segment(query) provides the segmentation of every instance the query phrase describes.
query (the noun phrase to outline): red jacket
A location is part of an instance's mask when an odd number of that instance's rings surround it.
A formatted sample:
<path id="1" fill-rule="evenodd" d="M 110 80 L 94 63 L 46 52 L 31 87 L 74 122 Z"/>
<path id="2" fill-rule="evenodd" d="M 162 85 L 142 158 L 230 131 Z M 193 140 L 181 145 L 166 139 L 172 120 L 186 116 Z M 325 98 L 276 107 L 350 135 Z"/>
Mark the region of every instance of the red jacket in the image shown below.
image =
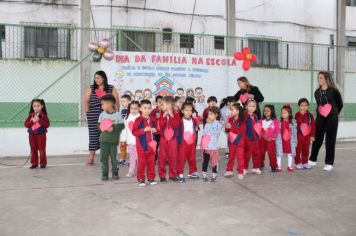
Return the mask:
<path id="1" fill-rule="evenodd" d="M 229 139 L 228 140 L 228 144 L 237 144 L 243 139 L 246 131 L 246 125 L 244 121 L 239 121 L 239 119 L 235 119 L 234 117 L 229 117 L 228 122 L 230 125 L 231 123 L 231 127 L 230 129 L 226 128 L 225 127 L 225 131 L 229 133 L 230 132 L 238 135 L 234 141 L 235 142 L 231 143 Z"/>
<path id="2" fill-rule="evenodd" d="M 181 117 L 180 120 L 178 136 L 178 144 L 182 144 L 183 143 L 184 135 L 184 124 L 183 119 L 185 118 Z M 199 128 L 198 120 L 192 117 L 193 125 L 193 135 L 197 136 L 196 135 L 196 132 L 198 132 Z"/>
<path id="3" fill-rule="evenodd" d="M 136 147 L 138 152 L 145 152 L 149 151 L 149 144 L 153 139 L 153 135 L 152 133 L 148 131 L 146 132 L 144 131 L 145 127 L 149 126 L 153 128 L 155 128 L 155 123 L 153 120 L 149 119 L 146 118 L 141 115 L 142 116 L 137 117 L 133 125 L 132 132 L 132 133 L 136 138 Z"/>
<path id="4" fill-rule="evenodd" d="M 31 134 L 42 134 L 47 132 L 47 128 L 49 127 L 50 123 L 48 116 L 44 113 L 42 111 L 39 115 L 39 119 L 38 124 L 40 125 L 37 129 L 33 129 L 33 125 L 36 124 L 31 120 L 35 115 L 35 113 L 31 112 L 33 113 L 30 113 L 25 121 L 24 125 L 27 129 L 28 127 L 28 133 Z"/>
<path id="5" fill-rule="evenodd" d="M 177 137 L 178 135 L 178 129 L 181 121 L 181 117 L 180 116 L 177 112 L 173 111 L 173 117 L 171 117 L 168 115 L 165 117 L 164 118 L 162 113 L 162 115 L 158 121 L 158 131 L 161 136 L 165 134 L 164 133 L 165 129 L 169 127 L 173 129 L 174 131 L 174 137 Z"/>
<path id="6" fill-rule="evenodd" d="M 309 135 L 311 137 L 315 137 L 315 122 L 314 117 L 311 112 L 307 112 L 304 114 L 299 113 L 301 112 L 297 112 L 295 115 L 295 119 L 297 123 L 297 134 L 299 135 L 303 135 L 300 129 L 300 125 L 303 123 L 310 125 L 311 129 L 311 131 Z"/>

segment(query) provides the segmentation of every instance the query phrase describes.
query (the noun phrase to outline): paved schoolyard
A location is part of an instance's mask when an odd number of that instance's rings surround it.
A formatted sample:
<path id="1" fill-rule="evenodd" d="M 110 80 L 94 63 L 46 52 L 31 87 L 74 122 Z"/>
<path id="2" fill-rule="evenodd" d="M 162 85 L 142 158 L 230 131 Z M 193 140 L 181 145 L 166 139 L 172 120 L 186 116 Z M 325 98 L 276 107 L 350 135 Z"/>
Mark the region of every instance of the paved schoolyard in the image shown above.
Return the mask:
<path id="1" fill-rule="evenodd" d="M 267 170 L 260 176 L 248 174 L 243 181 L 238 180 L 236 175 L 230 179 L 219 178 L 217 183 L 205 183 L 201 181 L 191 180 L 183 184 L 174 183 L 160 184 L 143 188 L 138 186 L 135 180 L 125 178 L 127 167 L 120 168 L 120 181 L 101 182 L 100 178 L 99 165 L 92 167 L 85 166 L 85 157 L 72 156 L 60 157 L 49 157 L 49 168 L 33 170 L 26 168 L 0 167 L 0 236 L 32 235 L 36 236 L 127 235 L 297 235 L 356 235 L 356 143 L 343 143 L 337 145 L 337 156 L 335 168 L 332 172 L 326 173 L 322 169 L 324 151 L 321 152 L 321 158 L 316 169 L 299 171 L 295 173 L 271 173 Z M 12 164 L 22 163 L 24 158 L 0 159 L 0 161 Z M 223 159 L 219 163 L 221 176 L 227 160 Z"/>

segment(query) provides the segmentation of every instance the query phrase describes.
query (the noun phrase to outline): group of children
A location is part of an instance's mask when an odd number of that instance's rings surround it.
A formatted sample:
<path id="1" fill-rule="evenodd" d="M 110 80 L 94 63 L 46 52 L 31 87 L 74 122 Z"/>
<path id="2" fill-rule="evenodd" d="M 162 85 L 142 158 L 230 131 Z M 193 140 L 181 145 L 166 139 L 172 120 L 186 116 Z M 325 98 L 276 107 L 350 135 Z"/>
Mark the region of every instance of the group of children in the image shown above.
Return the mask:
<path id="1" fill-rule="evenodd" d="M 115 97 L 110 94 L 101 97 L 102 111 L 98 120 L 98 124 L 101 130 L 100 137 L 100 158 L 102 169 L 102 180 L 109 180 L 109 162 L 112 161 L 112 179 L 119 179 L 118 165 L 127 163 L 125 159 L 127 149 L 130 159 L 128 172 L 126 177 L 132 177 L 136 175 L 140 186 L 146 186 L 146 180 L 149 185 L 157 185 L 155 166 L 157 162 L 160 182 L 167 182 L 167 162 L 168 164 L 168 177 L 169 181 L 185 182 L 184 172 L 186 161 L 189 167 L 188 178 L 195 179 L 199 178 L 196 159 L 196 149 L 200 122 L 204 123 L 200 145 L 201 150 L 202 170 L 201 176 L 204 181 L 208 181 L 208 167 L 210 162 L 212 169 L 211 182 L 217 182 L 219 154 L 219 135 L 224 131 L 227 136 L 228 150 L 226 154 L 228 161 L 224 176 L 229 177 L 233 176 L 233 171 L 236 159 L 238 179 L 243 179 L 248 170 L 251 157 L 253 165 L 250 173 L 260 174 L 265 162 L 265 154 L 268 153 L 270 167 L 272 172 L 282 172 L 282 157 L 287 156 L 288 172 L 294 172 L 293 158 L 297 169 L 310 168 L 308 161 L 310 143 L 314 141 L 315 131 L 314 117 L 308 110 L 309 102 L 305 97 L 298 101 L 299 110 L 294 117 L 290 105 L 284 105 L 281 109 L 281 119 L 277 120 L 274 105 L 265 105 L 260 120 L 256 114 L 258 104 L 255 100 L 250 98 L 243 104 L 232 97 L 225 98 L 219 108 L 217 99 L 213 96 L 208 98 L 208 106 L 200 117 L 195 108 L 195 99 L 188 97 L 183 102 L 180 98 L 156 96 L 157 107 L 153 109 L 150 100 L 132 101 L 130 97 L 125 95 L 121 97 L 121 112 L 115 112 Z M 47 164 L 45 151 L 46 141 L 46 134 L 49 122 L 44 101 L 40 99 L 34 99 L 31 106 L 31 110 L 24 124 L 28 129 L 31 152 L 31 168 L 38 168 L 38 150 L 40 153 L 40 167 L 45 168 Z M 121 160 L 117 162 L 117 146 L 120 141 Z"/>

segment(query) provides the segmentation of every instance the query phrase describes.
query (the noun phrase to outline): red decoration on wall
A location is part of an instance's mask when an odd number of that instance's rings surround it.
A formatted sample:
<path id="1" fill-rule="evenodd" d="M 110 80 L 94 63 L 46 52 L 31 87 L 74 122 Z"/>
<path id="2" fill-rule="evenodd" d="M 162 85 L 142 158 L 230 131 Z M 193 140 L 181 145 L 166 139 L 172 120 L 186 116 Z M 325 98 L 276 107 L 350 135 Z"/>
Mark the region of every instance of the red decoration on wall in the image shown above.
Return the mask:
<path id="1" fill-rule="evenodd" d="M 246 48 L 243 48 L 242 52 L 235 52 L 234 54 L 234 58 L 237 60 L 243 60 L 243 62 L 242 67 L 244 71 L 250 70 L 249 69 L 251 65 L 251 62 L 256 62 L 256 55 L 255 55 L 251 53 L 249 48 L 245 47 Z"/>

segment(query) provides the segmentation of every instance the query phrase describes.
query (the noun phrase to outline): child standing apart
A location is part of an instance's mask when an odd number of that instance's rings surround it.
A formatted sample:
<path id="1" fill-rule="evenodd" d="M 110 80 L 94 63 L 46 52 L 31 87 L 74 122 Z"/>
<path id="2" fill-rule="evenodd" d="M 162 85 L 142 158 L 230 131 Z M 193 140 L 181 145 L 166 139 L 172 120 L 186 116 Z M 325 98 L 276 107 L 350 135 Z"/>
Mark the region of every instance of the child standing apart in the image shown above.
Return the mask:
<path id="1" fill-rule="evenodd" d="M 140 105 L 138 101 L 132 101 L 129 106 L 128 109 L 130 112 L 128 116 L 125 120 L 125 129 L 120 135 L 124 137 L 127 144 L 127 148 L 129 153 L 129 169 L 128 174 L 125 176 L 131 178 L 135 175 L 135 171 L 137 164 L 137 157 L 136 142 L 136 138 L 132 133 L 133 127 L 134 121 L 135 123 L 136 118 L 140 116 L 139 111 L 139 109 Z"/>
<path id="2" fill-rule="evenodd" d="M 239 179 L 243 179 L 244 175 L 244 155 L 245 135 L 246 129 L 244 121 L 244 114 L 243 107 L 236 103 L 231 106 L 231 116 L 228 120 L 225 126 L 225 130 L 228 134 L 228 138 L 229 158 L 224 176 L 229 177 L 233 176 L 234 161 L 237 160 L 238 165 L 237 170 Z"/>
<path id="3" fill-rule="evenodd" d="M 165 96 L 162 101 L 162 111 L 164 112 L 162 116 L 159 120 L 159 124 L 158 124 L 160 135 L 160 147 L 158 157 L 158 165 L 160 181 L 162 182 L 166 182 L 166 166 L 167 160 L 169 167 L 169 179 L 173 181 L 178 181 L 177 170 L 177 165 L 178 145 L 177 141 L 179 124 L 180 124 L 180 115 L 174 111 L 174 98 L 170 96 Z"/>
<path id="4" fill-rule="evenodd" d="M 30 169 L 38 168 L 38 151 L 40 154 L 40 167 L 45 169 L 47 165 L 46 152 L 46 137 L 47 129 L 50 124 L 47 114 L 46 107 L 45 103 L 43 99 L 32 99 L 31 106 L 29 114 L 24 124 L 26 128 L 28 128 L 30 148 L 31 148 L 31 165 Z"/>
<path id="5" fill-rule="evenodd" d="M 299 169 L 308 168 L 308 163 L 310 143 L 315 141 L 315 126 L 314 117 L 308 110 L 309 106 L 309 102 L 307 98 L 302 98 L 298 101 L 299 111 L 295 115 L 295 119 L 297 123 L 297 131 L 298 143 L 296 151 L 295 162 L 296 168 Z"/>
<path id="6" fill-rule="evenodd" d="M 203 112 L 203 126 L 204 124 L 204 127 L 207 122 L 208 115 L 209 111 L 209 108 L 216 107 L 217 107 L 217 98 L 214 96 L 210 96 L 207 101 L 208 105 L 208 106 Z M 218 120 L 221 118 L 217 117 L 217 121 Z M 219 115 L 220 117 L 220 113 L 219 111 Z"/>
<path id="7" fill-rule="evenodd" d="M 136 139 L 136 148 L 138 156 L 137 179 L 141 187 L 146 185 L 145 181 L 146 177 L 145 173 L 147 173 L 147 177 L 149 185 L 156 185 L 157 183 L 155 180 L 155 155 L 157 143 L 153 138 L 153 134 L 157 132 L 155 127 L 155 123 L 150 117 L 150 113 L 152 109 L 151 101 L 145 99 L 141 100 L 140 107 L 141 116 L 137 117 L 133 125 L 132 132 Z"/>
<path id="8" fill-rule="evenodd" d="M 253 169 L 250 171 L 255 174 L 261 174 L 260 168 L 260 160 L 259 141 L 261 133 L 261 129 L 257 129 L 260 125 L 258 123 L 258 118 L 255 112 L 257 108 L 257 102 L 253 99 L 249 99 L 246 103 L 245 122 L 246 126 L 245 151 L 244 149 L 245 155 L 244 164 L 245 168 L 244 173 L 247 173 L 251 156 L 253 161 Z"/>
<path id="9" fill-rule="evenodd" d="M 276 146 L 275 141 L 279 133 L 279 123 L 276 117 L 275 110 L 274 106 L 272 105 L 267 104 L 264 108 L 263 113 L 263 118 L 258 122 L 261 124 L 262 130 L 262 137 L 260 141 L 260 158 L 261 168 L 265 167 L 264 166 L 265 156 L 266 152 L 268 153 L 269 161 L 271 169 L 271 172 L 277 172 Z"/>
<path id="10" fill-rule="evenodd" d="M 109 169 L 108 160 L 110 155 L 112 166 L 112 179 L 119 179 L 117 163 L 116 157 L 117 153 L 117 147 L 119 140 L 120 134 L 124 127 L 123 120 L 119 112 L 115 112 L 115 106 L 114 108 L 116 102 L 115 97 L 111 94 L 107 94 L 101 98 L 102 110 L 103 110 L 99 117 L 98 121 L 101 131 L 99 140 L 100 142 L 100 157 L 102 172 L 102 180 L 104 181 L 108 180 L 108 175 Z M 105 124 L 110 124 L 111 122 L 111 127 Z"/>
<path id="11" fill-rule="evenodd" d="M 219 150 L 218 138 L 222 130 L 222 125 L 217 119 L 220 114 L 219 107 L 213 106 L 208 109 L 207 123 L 204 128 L 201 143 L 201 148 L 203 156 L 203 160 L 202 171 L 203 181 L 208 181 L 207 169 L 208 169 L 209 162 L 211 159 L 212 173 L 213 171 L 211 182 L 216 182 L 217 180 L 218 163 L 219 157 L 218 148 Z"/>
<path id="12" fill-rule="evenodd" d="M 127 164 L 126 160 L 127 150 L 127 145 L 125 137 L 122 135 L 126 132 L 122 132 L 120 136 L 120 158 L 119 165 L 125 165 Z M 128 117 L 129 113 L 129 111 L 128 107 L 130 103 L 131 99 L 131 96 L 130 96 L 126 94 L 126 95 L 121 96 L 120 103 L 121 101 L 121 112 L 120 110 L 121 115 L 124 120 Z"/>
<path id="13" fill-rule="evenodd" d="M 196 133 L 198 129 L 198 125 L 196 119 L 192 117 L 193 109 L 193 105 L 190 103 L 184 103 L 182 106 L 182 116 L 179 128 L 178 143 L 178 155 L 177 172 L 180 184 L 181 183 L 185 182 L 184 173 L 184 165 L 188 159 L 189 171 L 188 177 L 194 179 L 198 179 L 197 169 L 196 164 Z"/>
<path id="14" fill-rule="evenodd" d="M 276 142 L 277 158 L 278 172 L 282 172 L 281 163 L 281 159 L 283 155 L 287 155 L 288 161 L 288 172 L 294 172 L 294 168 L 292 167 L 293 157 L 295 157 L 296 152 L 297 140 L 297 125 L 295 120 L 293 119 L 292 110 L 289 104 L 287 104 L 282 107 L 281 112 L 281 116 L 280 131 L 277 137 Z"/>

